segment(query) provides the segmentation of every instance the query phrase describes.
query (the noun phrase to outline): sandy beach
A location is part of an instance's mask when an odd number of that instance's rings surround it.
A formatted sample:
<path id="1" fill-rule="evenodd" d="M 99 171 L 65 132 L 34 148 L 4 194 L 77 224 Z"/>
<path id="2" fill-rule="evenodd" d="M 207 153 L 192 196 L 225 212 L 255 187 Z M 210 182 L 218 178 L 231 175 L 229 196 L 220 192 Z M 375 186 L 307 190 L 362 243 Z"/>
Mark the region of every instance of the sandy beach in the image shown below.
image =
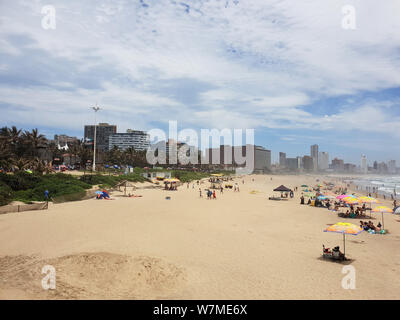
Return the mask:
<path id="1" fill-rule="evenodd" d="M 316 184 L 317 176 L 282 176 L 254 175 L 234 180 L 240 186 L 240 193 L 225 189 L 222 195 L 218 190 L 216 201 L 199 197 L 198 186 L 181 186 L 177 192 L 158 189 L 140 189 L 134 192 L 142 197 L 125 199 L 120 192 L 113 192 L 111 201 L 94 199 L 51 205 L 48 210 L 0 215 L 0 299 L 346 299 L 398 299 L 400 292 L 400 216 L 385 214 L 385 226 L 390 232 L 385 235 L 372 235 L 364 232 L 357 236 L 347 236 L 346 253 L 351 261 L 342 264 L 321 259 L 322 244 L 331 247 L 342 244 L 342 235 L 322 232 L 328 225 L 341 221 L 359 224 L 359 219 L 342 219 L 329 210 L 300 205 L 300 192 L 296 192 L 295 198 L 288 201 L 272 201 L 267 199 L 274 194 L 273 189 L 282 184 L 291 188 Z M 57 273 L 56 290 L 42 290 L 41 280 L 44 276 L 41 272 L 44 265 L 53 265 Z M 343 266 L 351 264 L 356 270 L 356 290 L 342 289 Z M 379 214 L 374 216 L 374 223 L 381 220 Z M 206 181 L 200 188 L 206 188 L 210 185 Z M 319 176 L 320 181 L 329 179 Z"/>

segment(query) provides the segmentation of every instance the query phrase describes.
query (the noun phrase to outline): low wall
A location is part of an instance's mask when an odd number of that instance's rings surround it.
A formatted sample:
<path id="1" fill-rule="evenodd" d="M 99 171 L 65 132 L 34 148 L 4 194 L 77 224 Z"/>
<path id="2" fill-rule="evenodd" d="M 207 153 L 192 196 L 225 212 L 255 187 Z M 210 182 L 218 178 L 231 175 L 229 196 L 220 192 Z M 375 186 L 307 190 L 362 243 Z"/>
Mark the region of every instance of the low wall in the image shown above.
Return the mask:
<path id="1" fill-rule="evenodd" d="M 43 210 L 48 209 L 48 203 L 45 202 L 43 203 L 26 204 L 22 205 L 11 205 L 1 206 L 0 209 L 0 214 L 10 213 L 15 212 L 21 212 L 35 210 Z"/>

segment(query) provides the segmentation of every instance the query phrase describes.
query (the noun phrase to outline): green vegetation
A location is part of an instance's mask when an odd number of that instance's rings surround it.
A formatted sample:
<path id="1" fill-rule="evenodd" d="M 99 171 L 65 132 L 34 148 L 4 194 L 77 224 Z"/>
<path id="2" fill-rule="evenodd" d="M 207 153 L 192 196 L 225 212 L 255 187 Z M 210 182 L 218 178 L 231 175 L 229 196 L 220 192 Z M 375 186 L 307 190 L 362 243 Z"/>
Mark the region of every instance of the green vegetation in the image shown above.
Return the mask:
<path id="1" fill-rule="evenodd" d="M 6 205 L 12 201 L 12 189 L 7 185 L 1 182 L 0 183 L 0 206 L 5 205 Z"/>
<path id="2" fill-rule="evenodd" d="M 110 175 L 98 175 L 100 174 L 92 175 L 84 175 L 79 178 L 80 181 L 87 183 L 91 185 L 99 185 L 102 187 L 113 187 L 123 180 L 127 180 L 133 182 L 142 182 L 146 181 L 146 177 L 145 179 L 140 173 L 134 173 L 136 172 L 125 175 L 120 175 L 116 176 Z"/>
<path id="3" fill-rule="evenodd" d="M 78 178 L 71 175 L 62 173 L 42 175 L 36 174 L 31 174 L 22 171 L 12 174 L 0 173 L 0 205 L 4 205 L 14 200 L 26 202 L 35 201 L 44 201 L 44 191 L 48 189 L 50 198 L 54 198 L 63 196 L 67 199 L 70 197 L 74 198 L 83 196 L 88 188 L 89 189 L 94 185 L 99 185 L 103 187 L 113 187 L 120 182 L 124 180 L 135 182 L 142 182 L 146 180 L 144 177 L 137 173 L 133 173 L 126 175 L 113 176 L 105 175 L 84 175 Z"/>
<path id="4" fill-rule="evenodd" d="M 172 172 L 172 176 L 178 179 L 182 182 L 184 183 L 189 182 L 196 180 L 198 180 L 209 177 L 210 175 L 210 173 L 200 172 L 189 171 L 173 170 Z"/>
<path id="5" fill-rule="evenodd" d="M 41 175 L 25 173 L 21 171 L 14 174 L 10 174 L 0 173 L 0 184 L 10 188 L 2 190 L 11 190 L 11 197 L 8 197 L 8 201 L 13 200 L 26 202 L 35 201 L 44 201 L 44 191 L 49 190 L 50 197 L 54 197 L 81 192 L 84 192 L 92 186 L 70 175 L 60 173 L 56 174 Z"/>
<path id="6" fill-rule="evenodd" d="M 27 173 L 23 171 L 19 171 L 13 174 L 0 173 L 0 205 L 5 205 L 14 200 L 25 202 L 38 201 L 44 201 L 44 191 L 48 189 L 50 198 L 61 198 L 67 201 L 80 200 L 85 196 L 86 190 L 91 188 L 94 185 L 99 185 L 100 187 L 109 188 L 115 187 L 120 181 L 127 180 L 133 182 L 143 182 L 147 180 L 140 174 L 145 171 L 140 168 L 135 168 L 133 173 L 125 175 L 103 175 L 99 174 L 91 175 L 82 175 L 79 178 L 68 174 L 59 173 L 42 175 L 37 173 Z M 209 177 L 211 173 L 180 170 L 172 170 L 172 176 L 179 179 L 184 183 Z M 228 174 L 231 172 L 219 172 Z"/>
<path id="7" fill-rule="evenodd" d="M 231 174 L 233 172 L 227 171 L 221 171 L 209 173 L 210 172 L 203 172 L 189 171 L 177 170 L 173 170 L 172 172 L 172 176 L 179 179 L 180 181 L 184 183 L 202 179 L 205 178 L 210 177 L 212 173 L 221 173 L 227 175 Z"/>

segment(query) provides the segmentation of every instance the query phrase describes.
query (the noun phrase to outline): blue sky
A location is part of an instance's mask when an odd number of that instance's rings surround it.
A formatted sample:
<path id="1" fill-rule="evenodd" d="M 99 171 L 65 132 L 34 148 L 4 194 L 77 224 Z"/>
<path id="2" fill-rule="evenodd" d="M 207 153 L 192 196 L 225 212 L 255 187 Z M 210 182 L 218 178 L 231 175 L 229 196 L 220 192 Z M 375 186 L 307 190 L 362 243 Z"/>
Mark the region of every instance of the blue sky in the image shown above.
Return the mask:
<path id="1" fill-rule="evenodd" d="M 387 0 L 383 3 L 371 0 L 304 0 L 300 1 L 280 0 L 207 0 L 182 1 L 160 0 L 66 1 L 54 0 L 51 4 L 56 8 L 56 30 L 42 29 L 42 8 L 49 1 L 0 1 L 0 126 L 16 125 L 25 129 L 38 128 L 51 138 L 54 133 L 82 136 L 84 124 L 93 123 L 94 117 L 89 108 L 97 103 L 104 108 L 98 115 L 98 121 L 116 124 L 121 133 L 128 128 L 149 130 L 155 128 L 167 129 L 168 120 L 177 120 L 179 129 L 224 128 L 255 128 L 255 143 L 272 150 L 275 158 L 280 150 L 291 156 L 308 154 L 310 145 L 318 142 L 321 150 L 358 164 L 361 154 L 366 154 L 369 159 L 383 161 L 395 159 L 400 163 L 399 137 L 400 115 L 400 1 Z M 344 4 L 355 7 L 356 30 L 346 30 L 341 27 Z"/>

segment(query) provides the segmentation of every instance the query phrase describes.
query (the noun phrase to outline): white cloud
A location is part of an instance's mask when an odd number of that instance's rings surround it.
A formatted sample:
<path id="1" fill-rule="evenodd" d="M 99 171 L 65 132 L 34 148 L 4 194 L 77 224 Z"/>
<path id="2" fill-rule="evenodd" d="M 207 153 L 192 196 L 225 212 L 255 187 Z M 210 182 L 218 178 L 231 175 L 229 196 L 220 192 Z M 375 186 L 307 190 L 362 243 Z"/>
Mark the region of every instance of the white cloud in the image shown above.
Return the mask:
<path id="1" fill-rule="evenodd" d="M 222 1 L 190 1 L 187 6 L 169 0 L 145 2 L 149 7 L 143 7 L 139 1 L 121 1 L 90 2 L 60 1 L 55 3 L 57 15 L 57 30 L 42 30 L 40 9 L 44 1 L 21 1 L 1 5 L 0 52 L 13 56 L 23 54 L 28 60 L 31 51 L 38 50 L 43 54 L 43 63 L 48 63 L 48 71 L 55 79 L 47 86 L 14 86 L 5 82 L 0 85 L 1 103 L 26 107 L 12 114 L 29 123 L 31 112 L 46 112 L 36 122 L 56 123 L 55 118 L 66 127 L 77 128 L 82 124 L 75 121 L 66 122 L 65 110 L 76 113 L 83 112 L 89 121 L 91 113 L 83 111 L 97 101 L 107 109 L 110 122 L 122 119 L 121 127 L 136 126 L 135 119 L 140 119 L 140 125 L 145 127 L 155 120 L 172 118 L 193 126 L 276 128 L 320 130 L 355 130 L 388 134 L 400 121 L 383 103 L 391 104 L 390 97 L 371 103 L 357 97 L 358 92 L 372 92 L 400 86 L 400 61 L 398 55 L 400 44 L 400 21 L 396 14 L 400 8 L 399 1 L 389 0 L 379 4 L 375 1 L 313 0 L 294 1 L 286 0 L 241 0 L 237 3 Z M 350 95 L 349 104 L 329 111 L 327 116 L 313 112 L 312 103 L 341 95 Z M 184 89 L 193 95 L 192 103 L 178 99 L 183 89 L 176 88 L 172 91 L 162 90 L 166 84 L 179 80 L 205 84 L 201 90 Z M 341 29 L 341 6 L 352 3 L 356 7 L 357 30 Z M 73 81 L 81 76 L 90 75 L 97 85 L 93 88 L 85 88 Z M 73 67 L 70 78 L 53 68 L 54 63 L 64 63 Z M 34 40 L 27 43 L 12 42 L 12 36 L 27 35 Z M 11 70 L 5 59 L 2 70 Z M 95 71 L 104 68 L 101 80 Z M 29 79 L 39 75 L 29 74 Z"/>

